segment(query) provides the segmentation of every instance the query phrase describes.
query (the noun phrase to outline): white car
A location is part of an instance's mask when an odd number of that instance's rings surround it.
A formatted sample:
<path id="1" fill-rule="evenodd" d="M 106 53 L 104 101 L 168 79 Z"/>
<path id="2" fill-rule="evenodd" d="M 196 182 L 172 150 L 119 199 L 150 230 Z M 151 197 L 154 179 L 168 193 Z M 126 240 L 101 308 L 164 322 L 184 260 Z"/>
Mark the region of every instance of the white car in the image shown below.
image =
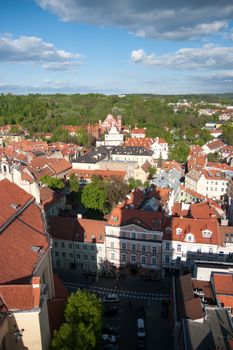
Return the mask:
<path id="1" fill-rule="evenodd" d="M 119 299 L 118 295 L 113 293 L 110 293 L 102 299 L 104 300 L 102 301 L 107 302 L 118 302 L 119 300 Z"/>
<path id="2" fill-rule="evenodd" d="M 140 338 L 144 338 L 146 334 L 145 332 L 145 328 L 144 319 L 142 318 L 138 318 L 137 321 L 137 337 Z"/>

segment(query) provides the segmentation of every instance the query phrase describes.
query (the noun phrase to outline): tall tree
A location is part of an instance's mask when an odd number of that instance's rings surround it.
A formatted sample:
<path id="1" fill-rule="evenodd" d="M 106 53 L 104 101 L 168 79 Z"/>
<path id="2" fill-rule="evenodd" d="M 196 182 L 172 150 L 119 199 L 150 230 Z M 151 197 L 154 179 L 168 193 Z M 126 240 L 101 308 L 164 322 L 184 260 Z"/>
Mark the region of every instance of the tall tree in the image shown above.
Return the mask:
<path id="1" fill-rule="evenodd" d="M 104 182 L 98 177 L 93 175 L 92 182 L 85 186 L 85 187 L 82 193 L 81 201 L 83 205 L 87 208 L 91 209 L 98 210 L 106 214 L 109 210 L 107 206 L 107 189 Z"/>
<path id="2" fill-rule="evenodd" d="M 58 350 L 91 350 L 96 348 L 99 340 L 102 327 L 102 308 L 101 301 L 97 298 L 95 294 L 92 294 L 85 291 L 78 290 L 76 293 L 72 293 L 68 300 L 68 302 L 65 311 L 65 323 L 61 327 L 59 331 L 55 331 L 53 340 L 52 341 L 52 348 Z"/>

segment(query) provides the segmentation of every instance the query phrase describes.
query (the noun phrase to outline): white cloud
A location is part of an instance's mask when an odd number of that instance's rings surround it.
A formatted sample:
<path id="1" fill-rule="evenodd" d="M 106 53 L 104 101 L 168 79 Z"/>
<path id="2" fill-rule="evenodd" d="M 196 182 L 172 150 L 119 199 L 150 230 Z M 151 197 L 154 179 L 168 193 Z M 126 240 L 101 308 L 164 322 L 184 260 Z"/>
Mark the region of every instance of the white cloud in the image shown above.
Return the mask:
<path id="1" fill-rule="evenodd" d="M 10 34 L 0 37 L 0 62 L 5 62 L 22 63 L 26 62 L 39 63 L 44 63 L 44 69 L 56 70 L 67 69 L 73 66 L 73 67 L 80 63 L 78 60 L 81 56 L 81 55 L 68 52 L 61 49 L 58 49 L 51 43 L 44 42 L 42 39 L 34 36 L 21 36 L 18 38 L 14 38 Z"/>
<path id="2" fill-rule="evenodd" d="M 159 38 L 173 40 L 196 38 L 196 37 L 210 35 L 226 29 L 228 22 L 233 18 L 233 5 L 232 0 L 207 0 L 203 1 L 195 0 L 148 0 L 144 1 L 140 0 L 103 0 L 99 1 L 93 0 L 35 0 L 44 10 L 48 10 L 55 14 L 63 21 L 70 21 L 83 22 L 100 26 L 112 26 L 124 28 L 137 35 L 143 37 Z"/>
<path id="3" fill-rule="evenodd" d="M 143 64 L 161 68 L 190 69 L 230 69 L 233 65 L 233 47 L 224 47 L 211 44 L 206 44 L 200 48 L 184 48 L 180 49 L 175 52 L 162 55 L 151 54 L 147 54 L 143 49 L 133 50 L 131 54 L 131 58 L 132 62 L 137 63 L 143 63 Z"/>

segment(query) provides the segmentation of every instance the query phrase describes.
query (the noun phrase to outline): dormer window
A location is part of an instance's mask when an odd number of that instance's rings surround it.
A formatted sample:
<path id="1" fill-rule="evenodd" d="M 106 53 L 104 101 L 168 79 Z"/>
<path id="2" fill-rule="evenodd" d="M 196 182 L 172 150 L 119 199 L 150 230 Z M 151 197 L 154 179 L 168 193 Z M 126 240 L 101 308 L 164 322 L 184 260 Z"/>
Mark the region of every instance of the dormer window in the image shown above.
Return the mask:
<path id="1" fill-rule="evenodd" d="M 177 229 L 176 227 L 176 235 L 181 235 L 182 231 L 182 229 L 178 227 Z"/>
<path id="2" fill-rule="evenodd" d="M 193 235 L 192 234 L 188 234 L 186 237 L 186 241 L 189 242 L 193 242 Z"/>
<path id="3" fill-rule="evenodd" d="M 166 229 L 166 233 L 170 233 L 171 232 L 171 228 L 170 227 L 166 227 L 165 231 Z"/>
<path id="4" fill-rule="evenodd" d="M 203 230 L 202 233 L 203 238 L 211 238 L 212 232 L 209 230 Z"/>

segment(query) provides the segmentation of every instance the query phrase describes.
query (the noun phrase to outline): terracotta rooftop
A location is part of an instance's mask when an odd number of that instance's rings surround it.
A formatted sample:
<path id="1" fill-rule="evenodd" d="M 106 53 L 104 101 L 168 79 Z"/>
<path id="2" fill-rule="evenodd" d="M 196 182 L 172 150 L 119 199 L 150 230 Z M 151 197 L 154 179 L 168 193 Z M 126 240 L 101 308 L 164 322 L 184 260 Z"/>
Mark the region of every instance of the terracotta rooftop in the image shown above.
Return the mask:
<path id="1" fill-rule="evenodd" d="M 8 225 L 4 230 L 3 226 L 0 235 L 0 282 L 1 284 L 13 282 L 19 281 L 17 282 L 28 280 L 32 274 L 39 261 L 49 246 L 49 242 L 45 234 L 44 224 L 40 209 L 32 202 L 32 197 L 21 189 L 16 185 L 7 180 L 2 180 L 0 183 L 0 196 L 1 200 L 0 209 L 0 221 L 2 225 L 8 220 Z M 21 210 L 25 204 L 29 205 L 22 212 Z"/>
<path id="2" fill-rule="evenodd" d="M 34 158 L 30 164 L 30 168 L 31 167 L 34 169 L 38 168 L 42 168 L 45 166 L 47 166 L 51 168 L 54 173 L 54 174 L 58 175 L 62 173 L 67 171 L 72 168 L 71 164 L 66 160 L 62 158 L 55 158 L 37 157 L 39 158 Z"/>
<path id="3" fill-rule="evenodd" d="M 72 169 L 69 175 L 72 174 L 76 174 L 78 177 L 86 179 L 91 179 L 93 175 L 99 176 L 103 178 L 109 178 L 118 177 L 124 179 L 126 175 L 126 171 L 105 170 L 98 170 L 100 169 L 92 170 L 74 169 Z"/>
<path id="4" fill-rule="evenodd" d="M 165 227 L 164 234 L 163 238 L 167 240 L 181 241 L 185 241 L 186 234 L 191 233 L 194 235 L 194 242 L 197 243 L 220 245 L 223 243 L 219 232 L 219 227 L 218 222 L 216 218 L 206 219 L 197 219 L 186 217 L 173 217 L 171 221 L 171 226 L 169 226 L 169 220 L 167 220 L 168 224 L 165 223 Z M 208 230 L 212 232 L 211 237 L 207 238 L 203 237 L 202 231 L 206 231 L 204 230 Z M 176 229 L 179 228 L 183 231 L 179 234 L 177 234 Z M 170 230 L 166 230 L 166 226 L 171 228 Z"/>
<path id="5" fill-rule="evenodd" d="M 77 219 L 69 217 L 50 217 L 50 232 L 51 236 L 55 239 L 75 241 L 95 243 L 104 243 L 105 235 L 105 227 L 107 222 L 105 221 L 86 219 Z"/>
<path id="6" fill-rule="evenodd" d="M 0 295 L 2 299 L 7 306 L 9 310 L 13 311 L 20 310 L 31 310 L 35 308 L 39 308 L 40 304 L 40 282 L 39 280 L 38 286 L 33 287 L 33 281 L 32 279 L 32 284 L 18 285 L 17 284 L 13 285 L 0 285 Z"/>

